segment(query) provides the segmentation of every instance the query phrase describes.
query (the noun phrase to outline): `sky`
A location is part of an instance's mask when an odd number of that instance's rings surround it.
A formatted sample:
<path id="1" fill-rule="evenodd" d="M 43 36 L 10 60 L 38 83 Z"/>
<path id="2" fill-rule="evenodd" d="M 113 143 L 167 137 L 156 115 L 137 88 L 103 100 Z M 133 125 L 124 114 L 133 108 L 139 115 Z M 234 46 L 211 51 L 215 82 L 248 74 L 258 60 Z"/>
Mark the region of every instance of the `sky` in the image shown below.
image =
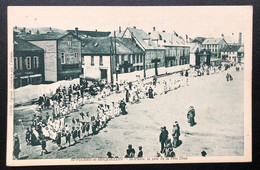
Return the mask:
<path id="1" fill-rule="evenodd" d="M 39 27 L 52 27 L 65 30 L 77 27 L 81 30 L 89 30 L 110 31 L 118 30 L 118 27 L 121 26 L 123 31 L 127 27 L 132 27 L 134 26 L 147 32 L 151 32 L 154 26 L 159 31 L 165 30 L 167 32 L 171 33 L 175 32 L 184 37 L 187 35 L 192 38 L 199 36 L 208 37 L 219 37 L 223 34 L 228 36 L 233 33 L 237 38 L 240 31 L 244 35 L 251 25 L 249 25 L 252 13 L 252 7 L 248 6 L 231 6 L 191 7 L 171 6 L 163 7 L 159 6 L 155 7 L 104 7 L 92 7 L 82 6 L 74 7 L 70 6 L 64 7 L 55 7 L 49 6 L 45 7 L 35 6 L 22 7 L 17 6 L 15 7 L 8 7 L 8 22 L 9 30 L 15 26 L 32 28 Z"/>

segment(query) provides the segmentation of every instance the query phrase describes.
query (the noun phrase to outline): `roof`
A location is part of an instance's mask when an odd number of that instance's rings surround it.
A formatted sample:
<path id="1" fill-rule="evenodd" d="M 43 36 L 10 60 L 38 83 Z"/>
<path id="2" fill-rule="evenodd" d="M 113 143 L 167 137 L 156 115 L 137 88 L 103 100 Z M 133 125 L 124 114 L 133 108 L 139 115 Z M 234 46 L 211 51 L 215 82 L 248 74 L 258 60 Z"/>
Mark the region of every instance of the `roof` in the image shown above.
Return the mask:
<path id="1" fill-rule="evenodd" d="M 32 28 L 18 27 L 14 27 L 13 30 L 14 32 L 23 33 L 27 33 L 31 32 L 31 34 L 36 34 L 38 32 L 42 34 L 45 34 L 49 32 L 53 32 L 64 33 L 65 31 L 60 29 L 49 27 L 44 27 Z M 23 30 L 24 29 L 26 30 Z"/>
<path id="2" fill-rule="evenodd" d="M 209 44 L 219 44 L 223 38 L 208 38 L 204 40 L 202 44 L 204 45 Z"/>
<path id="3" fill-rule="evenodd" d="M 202 45 L 198 43 L 193 43 L 195 42 L 191 43 L 186 44 L 190 46 L 190 53 L 195 53 L 198 48 L 200 50 L 202 47 Z"/>
<path id="4" fill-rule="evenodd" d="M 226 52 L 238 52 L 241 47 L 241 45 L 227 45 L 229 46 L 225 46 L 225 47 L 221 49 L 221 51 Z"/>
<path id="5" fill-rule="evenodd" d="M 197 37 L 193 39 L 192 42 L 193 43 L 198 43 L 202 44 L 206 38 L 204 37 Z"/>
<path id="6" fill-rule="evenodd" d="M 185 41 L 181 38 L 173 34 L 164 32 L 153 31 L 150 36 L 151 36 L 153 40 L 154 39 L 158 40 L 159 45 L 164 46 L 185 46 Z"/>
<path id="7" fill-rule="evenodd" d="M 14 37 L 14 51 L 44 51 L 43 49 L 25 40 L 21 39 L 17 37 Z"/>
<path id="8" fill-rule="evenodd" d="M 112 33 L 110 32 L 94 31 L 88 31 L 82 30 L 78 30 L 78 37 L 80 37 L 82 39 L 92 37 L 107 37 Z M 76 34 L 75 30 L 67 30 L 67 32 L 70 32 L 76 35 Z"/>
<path id="9" fill-rule="evenodd" d="M 243 45 L 239 48 L 238 52 L 244 52 L 244 46 Z"/>
<path id="10" fill-rule="evenodd" d="M 63 37 L 68 34 L 72 34 L 67 32 L 62 33 L 56 32 L 49 32 L 45 34 L 20 34 L 19 36 L 18 34 L 19 38 L 30 41 L 34 41 L 47 40 L 57 40 Z"/>
<path id="11" fill-rule="evenodd" d="M 93 54 L 97 55 L 102 54 L 106 54 L 110 55 L 111 51 L 110 51 L 112 46 L 112 50 L 114 51 L 115 45 L 115 39 L 112 37 L 96 37 L 94 38 L 88 38 L 83 40 L 83 46 L 82 53 L 85 54 Z M 142 49 L 135 44 L 131 39 L 125 38 L 116 38 L 116 53 L 119 54 L 130 54 L 143 53 Z"/>
<path id="12" fill-rule="evenodd" d="M 152 41 L 149 42 L 149 40 L 152 40 L 152 37 L 151 37 L 146 33 L 142 30 L 141 29 L 131 28 L 129 27 L 125 30 L 129 30 L 134 38 L 138 41 L 145 50 L 161 49 L 165 49 L 163 47 L 159 46 Z"/>
<path id="13" fill-rule="evenodd" d="M 229 36 L 224 36 L 224 40 L 228 43 L 226 44 L 235 44 L 239 42 L 235 41 L 233 37 Z"/>

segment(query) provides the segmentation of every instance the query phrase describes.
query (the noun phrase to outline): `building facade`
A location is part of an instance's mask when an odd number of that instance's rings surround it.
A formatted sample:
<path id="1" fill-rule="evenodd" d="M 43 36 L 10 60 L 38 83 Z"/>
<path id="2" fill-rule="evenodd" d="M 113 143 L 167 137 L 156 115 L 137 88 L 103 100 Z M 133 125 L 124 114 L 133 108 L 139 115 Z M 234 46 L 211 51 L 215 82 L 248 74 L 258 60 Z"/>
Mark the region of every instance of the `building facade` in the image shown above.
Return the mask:
<path id="1" fill-rule="evenodd" d="M 24 34 L 18 35 L 20 38 L 29 41 L 29 42 L 42 48 L 45 52 L 44 59 L 45 57 L 44 64 L 45 82 L 55 82 L 61 80 L 71 79 L 79 77 L 82 73 L 81 64 L 81 59 L 82 43 L 81 39 L 72 33 L 68 32 L 63 33 L 49 32 L 50 33 L 43 34 L 37 33 L 39 34 Z"/>
<path id="2" fill-rule="evenodd" d="M 157 68 L 161 67 L 165 67 L 165 49 L 163 46 L 159 46 L 159 45 L 155 43 L 151 36 L 146 33 L 142 30 L 135 27 L 131 28 L 129 27 L 123 32 L 122 37 L 125 38 L 129 38 L 133 40 L 145 53 L 144 67 L 145 71 L 149 69 L 155 69 L 155 75 L 159 75 L 158 74 Z"/>
<path id="3" fill-rule="evenodd" d="M 208 38 L 204 40 L 202 44 L 204 49 L 209 50 L 211 53 L 212 57 L 219 58 L 221 57 L 220 54 L 221 49 L 228 45 L 224 39 L 223 37 L 221 38 Z"/>
<path id="4" fill-rule="evenodd" d="M 136 45 L 131 39 L 124 38 L 106 37 L 101 37 L 97 38 L 88 38 L 83 40 L 85 46 L 84 46 L 82 51 L 83 59 L 83 66 L 82 64 L 84 78 L 91 79 L 100 80 L 105 79 L 107 82 L 112 83 L 116 82 L 118 80 L 114 80 L 113 75 L 116 74 L 116 75 L 126 73 L 131 73 L 131 72 L 143 70 L 144 66 L 144 52 L 138 47 Z"/>
<path id="5" fill-rule="evenodd" d="M 14 37 L 14 50 L 13 55 L 14 59 L 13 63 L 14 77 L 14 88 L 16 88 L 30 84 L 40 84 L 44 82 L 44 54 L 44 50 L 41 48 L 37 46 L 19 38 Z"/>
<path id="6" fill-rule="evenodd" d="M 231 45 L 227 46 L 221 50 L 221 58 L 225 60 L 227 60 L 234 63 L 239 63 L 243 62 L 244 54 L 244 47 L 241 45 Z"/>
<path id="7" fill-rule="evenodd" d="M 164 31 L 160 32 L 155 30 L 155 26 L 152 33 L 148 33 L 152 38 L 153 42 L 159 46 L 164 47 L 165 49 L 165 67 L 169 67 L 173 66 L 180 65 L 188 64 L 190 61 L 190 46 L 186 45 L 184 40 L 172 33 L 167 33 Z"/>

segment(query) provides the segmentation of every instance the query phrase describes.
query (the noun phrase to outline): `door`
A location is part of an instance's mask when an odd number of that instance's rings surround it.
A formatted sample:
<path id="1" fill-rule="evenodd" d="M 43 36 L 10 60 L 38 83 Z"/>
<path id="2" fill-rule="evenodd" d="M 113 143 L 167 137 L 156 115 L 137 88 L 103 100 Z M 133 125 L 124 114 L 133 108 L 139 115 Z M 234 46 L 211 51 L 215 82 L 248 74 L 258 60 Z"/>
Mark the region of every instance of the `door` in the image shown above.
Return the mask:
<path id="1" fill-rule="evenodd" d="M 101 73 L 101 79 L 106 79 L 107 81 L 107 69 L 100 69 Z"/>

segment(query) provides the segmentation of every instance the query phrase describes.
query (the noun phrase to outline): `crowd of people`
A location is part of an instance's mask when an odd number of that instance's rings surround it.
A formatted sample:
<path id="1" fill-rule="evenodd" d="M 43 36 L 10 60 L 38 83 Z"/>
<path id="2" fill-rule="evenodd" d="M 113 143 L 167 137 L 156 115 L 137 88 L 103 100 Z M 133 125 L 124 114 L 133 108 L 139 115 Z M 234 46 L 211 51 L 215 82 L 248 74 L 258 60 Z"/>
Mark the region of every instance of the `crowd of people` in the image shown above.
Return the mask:
<path id="1" fill-rule="evenodd" d="M 27 144 L 32 146 L 41 145 L 42 147 L 41 155 L 48 153 L 46 141 L 51 140 L 52 142 L 57 144 L 59 150 L 76 144 L 85 137 L 96 134 L 105 127 L 110 120 L 121 115 L 128 114 L 126 105 L 138 103 L 143 99 L 152 99 L 157 95 L 163 95 L 169 92 L 185 86 L 189 86 L 188 76 L 200 76 L 218 73 L 221 69 L 221 67 L 210 67 L 204 66 L 199 69 L 192 69 L 181 72 L 181 77 L 174 79 L 168 78 L 170 79 L 159 80 L 155 77 L 152 79 L 146 79 L 130 82 L 117 83 L 114 87 L 108 84 L 94 84 L 89 87 L 87 82 L 81 85 L 70 85 L 67 89 L 65 86 L 57 88 L 56 93 L 52 96 L 49 97 L 43 94 L 38 100 L 39 107 L 36 110 L 32 115 L 32 122 L 30 127 L 27 127 L 25 134 L 25 140 Z M 174 156 L 173 148 L 178 147 L 179 144 L 180 128 L 177 120 L 173 126 L 172 141 L 168 137 L 168 132 L 165 127 L 162 128 L 162 132 L 160 136 L 161 148 L 161 153 L 163 153 L 167 156 Z M 97 99 L 99 102 L 95 113 L 85 112 L 81 110 L 84 104 L 88 104 L 93 103 L 93 99 Z M 193 107 L 190 107 L 187 116 L 188 121 L 192 127 L 196 124 L 194 119 L 195 115 L 195 111 Z M 108 104 L 105 99 L 113 93 L 119 94 L 119 100 L 112 102 L 112 104 Z M 130 144 L 125 157 L 131 157 L 134 155 L 133 150 Z M 142 155 L 142 147 L 139 147 L 139 156 Z M 76 116 L 70 116 L 72 112 L 77 112 Z M 62 145 L 62 138 L 65 138 L 65 145 Z M 18 158 L 20 147 L 19 152 L 15 152 L 15 157 Z M 17 133 L 15 138 L 18 138 Z"/>

